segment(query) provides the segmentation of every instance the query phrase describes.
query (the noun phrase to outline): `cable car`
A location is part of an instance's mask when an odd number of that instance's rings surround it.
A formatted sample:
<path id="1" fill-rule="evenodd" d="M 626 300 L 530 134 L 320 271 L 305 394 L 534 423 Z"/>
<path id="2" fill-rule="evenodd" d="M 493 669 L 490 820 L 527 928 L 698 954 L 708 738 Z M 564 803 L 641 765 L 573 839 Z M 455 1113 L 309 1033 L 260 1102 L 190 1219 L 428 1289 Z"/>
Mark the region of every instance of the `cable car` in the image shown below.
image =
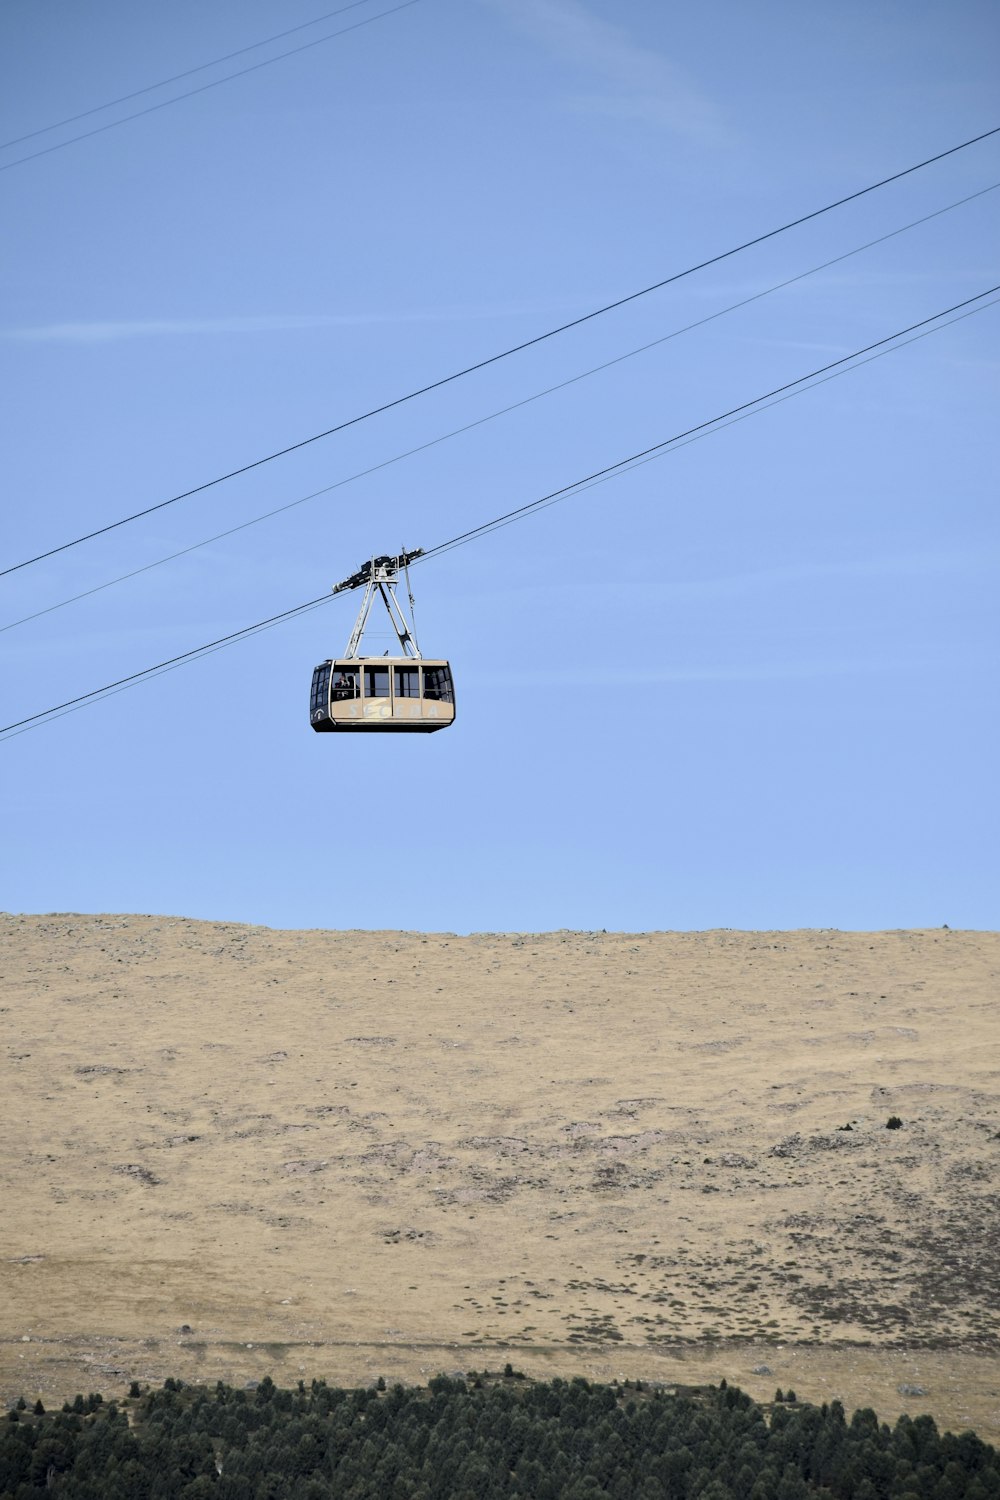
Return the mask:
<path id="1" fill-rule="evenodd" d="M 310 699 L 310 722 L 315 732 L 432 732 L 448 727 L 455 719 L 455 696 L 449 661 L 421 657 L 413 623 L 413 597 L 409 587 L 408 564 L 422 553 L 418 550 L 392 557 L 376 557 L 333 589 L 334 594 L 363 586 L 365 594 L 344 656 L 323 661 L 313 672 Z M 368 658 L 359 652 L 375 594 L 381 598 L 399 643 L 399 654 Z M 401 572 L 405 573 L 410 610 L 409 622 L 394 592 Z"/>

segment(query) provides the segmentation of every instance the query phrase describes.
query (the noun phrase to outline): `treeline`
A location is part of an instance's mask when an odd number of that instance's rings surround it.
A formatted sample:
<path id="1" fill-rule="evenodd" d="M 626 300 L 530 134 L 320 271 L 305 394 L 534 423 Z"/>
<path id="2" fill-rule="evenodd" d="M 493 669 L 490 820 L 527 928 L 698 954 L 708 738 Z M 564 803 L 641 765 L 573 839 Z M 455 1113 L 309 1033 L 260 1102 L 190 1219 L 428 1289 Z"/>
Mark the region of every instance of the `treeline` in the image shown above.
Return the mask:
<path id="1" fill-rule="evenodd" d="M 817 1407 L 796 1403 L 763 1408 L 737 1389 L 722 1387 L 675 1395 L 637 1385 L 593 1385 L 582 1379 L 536 1384 L 507 1368 L 507 1376 L 436 1377 L 427 1388 L 335 1388 L 319 1382 L 285 1391 L 266 1379 L 253 1389 L 189 1387 L 169 1379 L 163 1389 L 139 1391 L 120 1404 L 79 1396 L 57 1413 L 21 1402 L 0 1425 L 0 1500 L 297 1500 L 488 1500 L 518 1496 L 530 1500 L 799 1500 L 818 1495 L 843 1500 L 1000 1500 L 1000 1456 L 971 1433 L 941 1435 L 931 1417 L 901 1417 L 891 1429 L 866 1408 L 847 1420 L 840 1402 Z"/>

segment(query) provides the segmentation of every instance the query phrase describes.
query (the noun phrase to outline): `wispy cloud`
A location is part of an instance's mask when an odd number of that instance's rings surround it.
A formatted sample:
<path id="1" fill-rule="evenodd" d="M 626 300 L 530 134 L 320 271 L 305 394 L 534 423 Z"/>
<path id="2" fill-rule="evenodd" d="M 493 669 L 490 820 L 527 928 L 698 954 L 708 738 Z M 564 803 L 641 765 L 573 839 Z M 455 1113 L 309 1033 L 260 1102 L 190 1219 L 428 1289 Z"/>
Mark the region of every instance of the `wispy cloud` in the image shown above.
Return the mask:
<path id="1" fill-rule="evenodd" d="M 712 144 L 720 144 L 729 136 L 719 107 L 664 55 L 634 40 L 624 27 L 596 16 L 578 0 L 486 0 L 512 23 L 544 45 L 557 59 L 578 69 L 588 80 L 585 90 L 567 95 L 564 102 L 577 109 L 632 119 Z"/>
<path id="2" fill-rule="evenodd" d="M 798 661 L 722 662 L 672 666 L 668 663 L 656 662 L 639 670 L 626 663 L 616 664 L 612 675 L 605 669 L 600 672 L 600 680 L 605 685 L 611 680 L 621 689 L 640 689 L 655 684 L 754 683 L 807 681 L 818 679 L 924 672 L 934 665 L 929 657 L 902 656 L 877 658 L 867 654 L 852 658 L 811 659 Z M 551 686 L 551 677 L 528 671 L 514 675 L 504 672 L 480 673 L 478 683 L 466 687 L 465 692 L 475 692 L 485 687 L 516 685 L 523 687 Z M 588 672 L 560 671 L 561 686 L 594 686 L 595 670 Z"/>
<path id="3" fill-rule="evenodd" d="M 738 599 L 748 594 L 763 593 L 773 596 L 781 588 L 812 587 L 823 582 L 918 580 L 967 577 L 971 585 L 985 574 L 991 574 L 1000 563 L 1000 549 L 984 535 L 974 546 L 814 560 L 797 559 L 765 568 L 749 569 L 737 572 L 697 575 L 694 563 L 682 557 L 676 573 L 666 568 L 661 573 L 662 594 L 671 604 Z M 522 608 L 532 610 L 541 599 L 558 599 L 569 609 L 576 609 L 592 590 L 592 583 L 570 578 L 519 585 L 508 583 L 499 591 L 459 592 L 459 598 L 478 599 L 487 609 L 515 597 Z M 635 585 L 632 575 L 613 573 L 606 575 L 608 588 L 626 592 Z"/>
<path id="4" fill-rule="evenodd" d="M 26 342 L 53 342 L 91 344 L 142 338 L 235 335 L 255 335 L 380 325 L 393 326 L 409 323 L 458 322 L 515 316 L 528 309 L 512 305 L 489 307 L 483 306 L 337 314 L 238 315 L 223 317 L 72 321 L 0 330 L 0 338 Z"/>
<path id="5" fill-rule="evenodd" d="M 974 550 L 940 550 L 812 562 L 795 562 L 782 566 L 713 577 L 673 579 L 667 585 L 671 599 L 696 600 L 730 598 L 753 592 L 771 592 L 784 586 L 811 586 L 824 580 L 920 580 L 934 577 L 966 575 L 971 578 L 996 566 L 996 548 L 985 545 Z"/>

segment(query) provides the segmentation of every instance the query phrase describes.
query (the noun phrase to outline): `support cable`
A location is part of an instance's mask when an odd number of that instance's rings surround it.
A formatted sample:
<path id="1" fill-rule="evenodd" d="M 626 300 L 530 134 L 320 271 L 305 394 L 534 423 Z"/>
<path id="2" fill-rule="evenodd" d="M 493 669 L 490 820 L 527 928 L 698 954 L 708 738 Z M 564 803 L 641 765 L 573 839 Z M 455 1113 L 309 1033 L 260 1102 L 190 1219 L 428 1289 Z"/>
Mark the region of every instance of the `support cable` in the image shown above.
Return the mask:
<path id="1" fill-rule="evenodd" d="M 353 23 L 327 35 L 317 38 L 245 68 L 124 116 L 23 156 L 11 162 L 0 164 L 0 172 L 5 172 L 84 140 L 114 129 L 126 123 L 166 108 L 176 103 L 214 89 L 234 79 L 259 70 L 276 62 L 310 49 L 323 43 L 367 26 L 420 2 L 420 0 L 404 0 L 387 10 Z"/>
<path id="2" fill-rule="evenodd" d="M 1 151 L 77 122 L 165 87 L 279 41 L 365 4 L 370 4 L 373 0 L 352 0 L 346 5 L 266 38 L 111 100 L 0 143 Z M 235 73 L 217 82 L 225 82 L 240 75 Z"/>
<path id="3" fill-rule="evenodd" d="M 960 310 L 983 311 L 983 307 L 970 306 L 1000 291 L 999 284 L 977 295 L 843 357 L 707 420 L 557 490 L 425 550 L 418 561 L 423 562 L 467 543 L 550 505 L 557 501 L 662 453 L 665 449 L 679 445 L 710 428 L 729 423 L 738 417 L 808 382 L 824 383 L 821 377 L 856 360 L 866 364 L 862 357 L 890 345 L 903 347 L 895 342 L 952 314 L 960 313 L 950 321 L 959 321 L 961 316 L 970 316 L 969 311 L 961 315 Z"/>
<path id="4" fill-rule="evenodd" d="M 572 499 L 591 489 L 722 431 L 862 367 L 990 307 L 1000 303 L 999 298 L 959 314 L 934 328 L 925 329 L 884 348 L 858 358 L 855 363 L 812 377 L 802 377 L 803 384 L 793 383 L 796 388 L 786 389 L 770 398 L 763 396 L 743 409 L 737 408 L 731 416 L 718 418 L 671 440 L 666 447 L 657 446 L 595 475 L 541 498 L 522 510 L 516 510 L 462 536 L 428 550 L 425 556 L 439 556 L 491 532 L 513 524 L 528 514 L 533 514 L 567 499 Z"/>
<path id="5" fill-rule="evenodd" d="M 739 405 L 549 493 L 425 550 L 414 563 L 426 561 L 481 537 L 660 456 L 667 451 L 697 440 L 806 390 L 830 380 L 995 305 L 1000 304 L 1000 283 L 967 299 Z M 11 738 L 52 719 L 206 655 L 328 603 L 335 595 L 327 593 L 103 686 L 1 727 L 0 738 Z"/>
<path id="6" fill-rule="evenodd" d="M 173 496 L 0 570 L 2 577 L 70 549 L 315 443 L 546 341 L 765 242 L 1000 133 L 997 126 L 784 224 L 533 337 L 335 425 Z"/>
<path id="7" fill-rule="evenodd" d="M 549 395 L 569 387 L 786 288 L 1000 188 L 997 182 L 805 271 L 762 290 L 611 359 L 542 389 L 522 399 L 336 481 L 148 563 L 0 626 L 1 634 L 103 591 L 275 517 L 511 413 Z"/>

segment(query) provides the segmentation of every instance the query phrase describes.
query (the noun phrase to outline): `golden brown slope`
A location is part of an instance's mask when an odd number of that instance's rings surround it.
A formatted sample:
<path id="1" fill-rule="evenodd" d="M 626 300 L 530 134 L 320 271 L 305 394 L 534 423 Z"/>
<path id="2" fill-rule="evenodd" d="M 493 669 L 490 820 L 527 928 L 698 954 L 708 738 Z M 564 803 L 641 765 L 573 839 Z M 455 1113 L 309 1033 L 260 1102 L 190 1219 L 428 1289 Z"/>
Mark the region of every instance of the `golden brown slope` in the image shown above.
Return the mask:
<path id="1" fill-rule="evenodd" d="M 326 1378 L 349 1382 L 506 1362 L 537 1372 L 695 1380 L 726 1376 L 761 1398 L 791 1384 L 800 1396 L 935 1413 L 941 1423 L 1000 1433 L 1000 1075 L 996 1031 L 1000 936 L 961 932 L 446 935 L 277 931 L 164 917 L 0 917 L 1 1039 L 7 1080 L 0 1165 L 0 1383 L 6 1395 L 118 1389 L 127 1378 Z"/>

